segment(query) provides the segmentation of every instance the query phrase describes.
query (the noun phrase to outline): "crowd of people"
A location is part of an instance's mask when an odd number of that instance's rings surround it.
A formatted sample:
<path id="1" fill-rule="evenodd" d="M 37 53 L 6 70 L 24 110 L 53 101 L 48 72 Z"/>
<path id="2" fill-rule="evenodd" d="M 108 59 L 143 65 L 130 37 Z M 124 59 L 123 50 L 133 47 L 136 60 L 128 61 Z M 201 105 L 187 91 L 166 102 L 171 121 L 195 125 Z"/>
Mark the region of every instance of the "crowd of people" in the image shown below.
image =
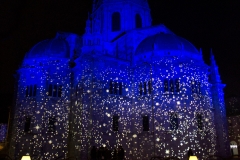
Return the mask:
<path id="1" fill-rule="evenodd" d="M 106 147 L 101 147 L 97 148 L 96 146 L 93 146 L 91 150 L 91 160 L 123 160 L 124 158 L 124 150 L 122 146 L 118 146 L 120 147 L 113 149 L 115 150 L 110 150 Z"/>

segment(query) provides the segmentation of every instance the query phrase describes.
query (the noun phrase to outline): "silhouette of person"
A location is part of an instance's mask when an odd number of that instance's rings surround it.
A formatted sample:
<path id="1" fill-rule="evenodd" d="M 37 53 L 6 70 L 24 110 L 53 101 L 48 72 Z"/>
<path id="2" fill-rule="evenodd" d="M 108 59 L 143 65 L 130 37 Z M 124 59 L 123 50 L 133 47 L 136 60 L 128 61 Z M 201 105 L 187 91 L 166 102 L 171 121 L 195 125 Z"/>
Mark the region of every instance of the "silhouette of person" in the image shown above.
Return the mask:
<path id="1" fill-rule="evenodd" d="M 94 145 L 91 150 L 91 160 L 97 160 L 97 149 Z"/>
<path id="2" fill-rule="evenodd" d="M 193 153 L 191 147 L 188 151 L 188 160 L 190 156 L 193 156 Z"/>
<path id="3" fill-rule="evenodd" d="M 113 160 L 117 160 L 117 156 L 118 152 L 116 148 L 115 148 L 113 152 Z"/>
<path id="4" fill-rule="evenodd" d="M 121 145 L 120 147 L 119 145 L 118 154 L 118 160 L 123 160 L 124 158 L 124 150 Z"/>

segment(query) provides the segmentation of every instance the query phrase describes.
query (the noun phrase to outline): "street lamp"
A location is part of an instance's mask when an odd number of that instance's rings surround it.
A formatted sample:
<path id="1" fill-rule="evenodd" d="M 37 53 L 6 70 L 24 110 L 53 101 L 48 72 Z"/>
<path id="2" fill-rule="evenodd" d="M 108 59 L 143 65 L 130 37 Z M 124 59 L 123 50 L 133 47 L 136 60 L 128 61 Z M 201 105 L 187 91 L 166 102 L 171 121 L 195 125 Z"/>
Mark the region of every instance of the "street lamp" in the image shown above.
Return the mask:
<path id="1" fill-rule="evenodd" d="M 198 160 L 197 156 L 191 156 L 190 155 L 189 160 Z"/>
<path id="2" fill-rule="evenodd" d="M 24 156 L 22 156 L 21 160 L 31 160 L 31 157 L 28 155 Z"/>

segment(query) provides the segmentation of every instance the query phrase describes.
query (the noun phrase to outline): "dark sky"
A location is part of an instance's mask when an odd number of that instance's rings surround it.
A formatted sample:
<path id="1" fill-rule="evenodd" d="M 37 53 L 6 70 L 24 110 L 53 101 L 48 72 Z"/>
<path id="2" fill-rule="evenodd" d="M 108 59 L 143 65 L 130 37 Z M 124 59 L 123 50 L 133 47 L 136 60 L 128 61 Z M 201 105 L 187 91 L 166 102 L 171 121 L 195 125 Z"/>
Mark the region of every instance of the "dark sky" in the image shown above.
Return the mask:
<path id="1" fill-rule="evenodd" d="M 149 0 L 153 22 L 152 20 L 153 25 L 162 23 L 176 34 L 192 42 L 198 49 L 202 48 L 205 62 L 209 64 L 209 57 L 210 49 L 212 48 L 221 76 L 222 81 L 226 84 L 225 92 L 227 96 L 236 95 L 240 95 L 240 56 L 237 55 L 240 54 L 240 1 L 236 0 L 228 0 L 224 1 L 212 0 L 207 1 L 197 0 L 188 1 L 186 0 Z M 76 33 L 80 35 L 84 33 L 85 22 L 87 18 L 88 12 L 91 12 L 91 4 L 92 0 L 39 0 L 35 1 L 29 0 L 9 0 L 5 1 L 1 1 L 0 8 L 0 52 L 1 56 L 0 61 L 0 97 L 1 102 L 0 107 L 0 113 L 7 105 L 12 104 L 12 97 L 14 90 L 14 75 L 24 57 L 25 54 L 33 45 L 42 40 L 54 37 L 57 31 L 63 31 Z"/>

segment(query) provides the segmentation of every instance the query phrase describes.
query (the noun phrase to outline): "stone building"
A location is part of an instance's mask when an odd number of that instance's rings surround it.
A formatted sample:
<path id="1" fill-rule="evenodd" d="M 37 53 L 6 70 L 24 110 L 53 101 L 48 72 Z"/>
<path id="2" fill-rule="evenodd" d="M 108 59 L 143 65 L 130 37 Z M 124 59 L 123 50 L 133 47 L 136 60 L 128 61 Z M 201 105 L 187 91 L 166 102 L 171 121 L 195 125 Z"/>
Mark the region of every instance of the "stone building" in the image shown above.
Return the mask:
<path id="1" fill-rule="evenodd" d="M 112 150 L 121 145 L 125 150 L 125 158 L 131 160 L 137 159 L 146 160 L 154 156 L 176 156 L 182 159 L 186 157 L 190 147 L 200 160 L 209 155 L 217 155 L 228 156 L 230 152 L 228 140 L 227 124 L 223 90 L 224 86 L 221 82 L 217 66 L 212 53 L 210 66 L 204 63 L 201 50 L 197 49 L 194 45 L 185 39 L 176 35 L 165 26 L 161 24 L 152 27 L 150 11 L 147 0 L 94 0 L 91 15 L 86 22 L 86 29 L 84 34 L 80 36 L 72 33 L 57 33 L 55 38 L 38 42 L 26 55 L 21 66 L 17 72 L 17 93 L 11 145 L 11 156 L 16 158 L 29 153 L 34 158 L 51 159 L 68 157 L 82 159 L 88 159 L 92 146 L 100 147 L 102 146 Z"/>
<path id="2" fill-rule="evenodd" d="M 229 138 L 231 151 L 231 155 L 236 156 L 238 156 L 240 152 L 239 148 L 240 144 L 240 127 L 239 123 L 240 117 L 240 100 L 239 96 L 232 96 L 226 99 L 227 116 L 228 122 L 228 124 Z"/>

